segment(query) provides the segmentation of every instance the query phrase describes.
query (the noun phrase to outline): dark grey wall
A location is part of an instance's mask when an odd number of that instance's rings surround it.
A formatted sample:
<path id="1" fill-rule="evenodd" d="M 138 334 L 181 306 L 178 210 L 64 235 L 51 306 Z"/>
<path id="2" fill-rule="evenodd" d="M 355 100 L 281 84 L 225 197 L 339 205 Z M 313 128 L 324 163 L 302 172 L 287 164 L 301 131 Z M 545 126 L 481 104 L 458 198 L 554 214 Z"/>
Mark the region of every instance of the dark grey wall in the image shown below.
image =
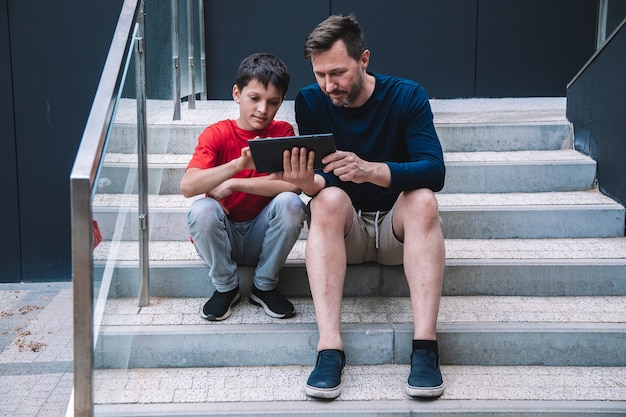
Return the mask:
<path id="1" fill-rule="evenodd" d="M 9 33 L 7 7 L 7 0 L 0 0 L 0 139 L 0 188 L 3 194 L 3 209 L 0 218 L 0 282 L 19 282 L 21 278 L 20 268 L 19 229 L 19 212 L 16 171 L 15 135 L 13 105 L 13 90 L 12 86 Z"/>
<path id="2" fill-rule="evenodd" d="M 232 99 L 232 87 L 235 82 L 236 71 L 241 60 L 249 54 L 257 52 L 267 52 L 275 54 L 281 58 L 290 70 L 291 80 L 287 98 L 293 98 L 298 89 L 314 81 L 310 65 L 302 56 L 303 42 L 308 32 L 318 23 L 329 15 L 329 0 L 271 0 L 264 2 L 252 0 L 236 0 L 232 1 L 207 0 L 205 6 L 207 90 L 211 99 Z"/>
<path id="3" fill-rule="evenodd" d="M 3 226 L 1 235 L 0 253 L 9 248 L 11 259 L 0 263 L 0 282 L 15 282 L 15 248 L 19 248 L 21 269 L 18 280 L 31 281 L 66 280 L 71 278 L 71 240 L 69 176 L 121 8 L 122 0 L 67 0 L 60 2 L 45 0 L 0 0 L 1 18 L 8 20 L 8 25 L 0 24 L 0 67 L 3 90 L 1 106 L 5 106 L 5 84 L 12 93 L 14 130 L 3 128 L 2 155 L 14 155 L 13 164 L 8 160 L 7 182 L 9 191 L 13 190 L 10 221 L 8 237 Z M 15 227 L 19 227 L 19 239 L 15 239 Z M 7 26 L 9 43 L 6 48 Z M 5 116 L 3 111 L 2 122 L 4 127 Z M 11 142 L 15 149 L 11 152 Z"/>
<path id="4" fill-rule="evenodd" d="M 572 83 L 567 92 L 567 116 L 574 126 L 575 148 L 589 155 L 598 162 L 597 176 L 600 190 L 626 206 L 626 199 L 626 84 L 625 80 L 626 66 L 626 25 L 616 35 L 598 54 Z"/>
<path id="5" fill-rule="evenodd" d="M 229 99 L 238 62 L 249 53 L 263 51 L 275 53 L 285 61 L 293 77 L 288 98 L 293 98 L 298 89 L 314 81 L 309 63 L 302 58 L 302 45 L 307 35 L 314 26 L 330 14 L 355 14 L 365 30 L 368 47 L 372 51 L 370 69 L 377 72 L 398 75 L 415 80 L 424 85 L 430 96 L 438 98 L 489 97 L 565 96 L 567 84 L 595 51 L 597 4 L 596 0 L 437 0 L 311 0 L 307 1 L 273 0 L 263 3 L 251 0 L 236 0 L 230 1 L 208 0 L 206 4 L 206 34 L 208 91 L 210 98 Z"/>
<path id="6" fill-rule="evenodd" d="M 431 97 L 564 96 L 566 84 L 593 52 L 597 2 L 593 0 L 315 0 L 299 1 L 205 0 L 208 80 L 209 98 L 230 99 L 236 69 L 241 59 L 252 52 L 265 51 L 275 53 L 285 60 L 293 76 L 288 98 L 293 98 L 298 89 L 314 81 L 309 62 L 302 59 L 302 44 L 309 30 L 331 13 L 354 13 L 364 26 L 369 47 L 372 51 L 372 70 L 412 78 L 424 85 Z M 70 279 L 71 263 L 69 175 L 123 0 L 68 0 L 61 2 L 46 0 L 0 0 L 0 163 L 2 167 L 1 187 L 5 196 L 0 224 L 0 282 L 61 280 Z M 147 75 L 151 83 L 159 83 L 157 72 Z"/>
<path id="7" fill-rule="evenodd" d="M 495 0 L 479 0 L 479 11 L 476 95 L 482 97 L 565 96 L 567 84 L 594 53 L 597 21 L 597 2 L 593 0 L 527 0 L 522 2 Z"/>

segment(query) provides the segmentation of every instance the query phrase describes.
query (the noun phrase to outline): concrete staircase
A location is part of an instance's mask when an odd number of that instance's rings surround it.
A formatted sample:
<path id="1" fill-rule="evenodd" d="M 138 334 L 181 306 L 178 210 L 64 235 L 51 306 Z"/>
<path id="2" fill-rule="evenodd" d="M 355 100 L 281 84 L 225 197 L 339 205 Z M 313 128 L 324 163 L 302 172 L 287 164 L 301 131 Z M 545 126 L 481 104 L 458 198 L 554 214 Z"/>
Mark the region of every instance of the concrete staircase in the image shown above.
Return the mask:
<path id="1" fill-rule="evenodd" d="M 446 240 L 447 264 L 438 330 L 446 392 L 438 401 L 419 401 L 408 398 L 404 392 L 409 363 L 412 318 L 402 268 L 368 264 L 348 267 L 343 313 L 347 359 L 342 396 L 332 403 L 308 399 L 301 389 L 315 361 L 317 336 L 314 313 L 304 266 L 305 229 L 281 274 L 280 290 L 294 302 L 299 315 L 289 320 L 273 320 L 245 300 L 224 323 L 207 323 L 196 314 L 214 290 L 188 237 L 184 219 L 191 200 L 179 196 L 178 183 L 201 130 L 215 120 L 237 117 L 237 107 L 231 102 L 196 102 L 197 110 L 183 110 L 183 122 L 170 122 L 170 103 L 149 102 L 151 305 L 143 308 L 137 307 L 137 225 L 134 190 L 134 110 L 121 103 L 93 208 L 106 240 L 96 249 L 96 273 L 105 277 L 109 299 L 96 309 L 99 327 L 94 378 L 97 416 L 311 416 L 315 415 L 374 416 L 433 414 L 450 416 L 473 415 L 575 415 L 614 416 L 626 414 L 626 248 L 624 208 L 595 189 L 595 161 L 572 150 L 572 128 L 565 118 L 565 98 L 544 99 L 432 100 L 432 105 L 448 168 L 446 187 L 438 195 Z M 277 118 L 294 121 L 292 102 L 285 102 Z M 243 266 L 242 295 L 248 294 L 252 270 Z"/>

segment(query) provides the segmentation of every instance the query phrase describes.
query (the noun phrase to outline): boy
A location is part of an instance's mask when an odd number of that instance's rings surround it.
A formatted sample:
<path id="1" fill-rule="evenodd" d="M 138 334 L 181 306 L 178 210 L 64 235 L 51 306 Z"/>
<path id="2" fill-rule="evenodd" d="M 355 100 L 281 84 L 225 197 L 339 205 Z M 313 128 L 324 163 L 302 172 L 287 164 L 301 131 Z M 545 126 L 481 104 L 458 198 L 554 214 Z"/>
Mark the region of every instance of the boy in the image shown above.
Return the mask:
<path id="1" fill-rule="evenodd" d="M 198 253 L 208 266 L 210 276 L 216 291 L 201 309 L 200 316 L 208 321 L 221 321 L 231 316 L 231 308 L 241 300 L 237 264 L 256 265 L 250 297 L 251 303 L 262 307 L 267 314 L 276 318 L 288 318 L 295 314 L 294 306 L 276 289 L 278 274 L 301 230 L 305 216 L 305 206 L 298 194 L 300 190 L 291 184 L 257 172 L 246 142 L 259 137 L 274 137 L 291 136 L 295 133 L 288 122 L 273 120 L 286 95 L 290 78 L 288 70 L 280 59 L 270 54 L 261 53 L 248 56 L 241 62 L 233 90 L 233 99 L 241 108 L 237 120 L 223 120 L 208 127 L 199 137 L 197 146 L 180 184 L 182 195 L 189 197 L 204 193 L 205 197 L 194 202 L 189 210 L 187 219 L 190 235 Z"/>

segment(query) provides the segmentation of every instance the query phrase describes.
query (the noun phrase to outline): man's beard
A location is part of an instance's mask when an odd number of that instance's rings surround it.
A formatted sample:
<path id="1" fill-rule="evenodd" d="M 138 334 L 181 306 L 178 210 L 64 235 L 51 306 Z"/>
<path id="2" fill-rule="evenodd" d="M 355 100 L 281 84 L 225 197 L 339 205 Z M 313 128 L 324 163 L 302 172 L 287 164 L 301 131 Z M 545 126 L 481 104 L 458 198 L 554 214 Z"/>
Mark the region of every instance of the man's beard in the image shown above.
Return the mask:
<path id="1" fill-rule="evenodd" d="M 328 95 L 329 96 L 334 105 L 340 107 L 348 107 L 357 99 L 360 94 L 363 87 L 363 76 L 360 74 L 357 80 L 350 88 L 347 93 L 346 97 L 343 101 L 338 101 L 333 99 L 331 94 L 339 92 L 340 93 L 346 93 L 346 92 L 340 90 L 336 90 Z"/>

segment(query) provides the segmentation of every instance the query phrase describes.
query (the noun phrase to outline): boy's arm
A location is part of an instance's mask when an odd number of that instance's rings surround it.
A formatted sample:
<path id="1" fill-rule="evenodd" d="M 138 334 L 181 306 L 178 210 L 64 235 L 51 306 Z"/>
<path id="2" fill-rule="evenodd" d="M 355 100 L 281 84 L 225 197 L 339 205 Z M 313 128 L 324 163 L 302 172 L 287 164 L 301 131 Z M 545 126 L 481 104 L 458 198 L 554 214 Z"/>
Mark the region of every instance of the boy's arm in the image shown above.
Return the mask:
<path id="1" fill-rule="evenodd" d="M 267 176 L 246 178 L 231 178 L 211 191 L 214 198 L 223 198 L 229 195 L 234 191 L 236 191 L 268 197 L 273 197 L 282 192 L 289 191 L 289 192 L 300 193 L 300 190 L 293 184 L 277 179 L 275 173 Z"/>
<path id="2" fill-rule="evenodd" d="M 180 183 L 180 190 L 183 195 L 188 198 L 201 194 L 208 193 L 232 177 L 232 176 L 245 169 L 254 169 L 254 164 L 248 147 L 242 149 L 241 156 L 225 164 L 205 169 L 191 167 L 187 169 Z"/>

